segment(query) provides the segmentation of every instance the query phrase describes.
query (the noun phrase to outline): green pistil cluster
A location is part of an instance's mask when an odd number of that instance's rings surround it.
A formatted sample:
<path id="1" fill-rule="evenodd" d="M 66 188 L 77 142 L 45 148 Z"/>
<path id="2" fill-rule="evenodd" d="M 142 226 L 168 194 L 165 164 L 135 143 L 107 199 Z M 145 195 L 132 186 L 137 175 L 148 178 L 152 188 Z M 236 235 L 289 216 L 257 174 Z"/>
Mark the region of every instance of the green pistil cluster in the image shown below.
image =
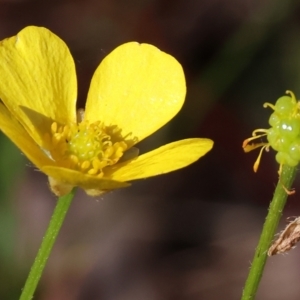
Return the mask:
<path id="1" fill-rule="evenodd" d="M 115 128 L 111 129 L 98 122 L 90 123 L 83 121 L 78 124 L 59 125 L 55 122 L 52 123 L 51 128 L 51 135 L 49 134 L 44 138 L 47 140 L 50 157 L 63 167 L 81 171 L 81 172 L 100 177 L 100 178 L 104 176 L 103 168 L 116 164 L 128 147 L 124 139 L 115 140 L 108 132 L 112 131 L 115 135 L 120 132 Z"/>
<path id="2" fill-rule="evenodd" d="M 270 147 L 277 151 L 276 160 L 281 166 L 285 164 L 292 167 L 296 166 L 300 161 L 300 102 L 297 102 L 295 96 L 292 92 L 289 91 L 285 92 L 291 96 L 284 96 L 278 99 L 275 105 L 266 102 L 263 107 L 269 107 L 274 110 L 269 119 L 270 129 L 259 129 L 254 131 L 252 137 L 245 140 L 243 146 L 246 153 L 258 147 L 262 147 L 258 158 L 254 165 L 254 170 L 256 171 L 258 167 L 263 149 L 268 150 Z M 266 135 L 268 143 L 249 144 L 248 142 Z"/>

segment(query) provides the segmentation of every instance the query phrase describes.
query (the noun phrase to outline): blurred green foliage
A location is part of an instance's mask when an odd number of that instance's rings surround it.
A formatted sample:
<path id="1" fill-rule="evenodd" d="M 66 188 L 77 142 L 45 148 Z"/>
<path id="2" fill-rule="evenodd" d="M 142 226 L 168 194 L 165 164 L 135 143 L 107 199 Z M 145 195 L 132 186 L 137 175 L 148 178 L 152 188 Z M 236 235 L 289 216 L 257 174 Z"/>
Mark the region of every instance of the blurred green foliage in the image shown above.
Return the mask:
<path id="1" fill-rule="evenodd" d="M 16 263 L 15 254 L 16 256 L 16 231 L 16 223 L 14 207 L 14 198 L 16 190 L 24 173 L 25 163 L 26 159 L 24 157 L 11 141 L 7 139 L 4 135 L 0 133 L 0 215 L 0 295 L 0 299 L 7 299 L 5 300 L 16 299 L 19 297 L 19 289 L 23 280 L 21 271 Z"/>

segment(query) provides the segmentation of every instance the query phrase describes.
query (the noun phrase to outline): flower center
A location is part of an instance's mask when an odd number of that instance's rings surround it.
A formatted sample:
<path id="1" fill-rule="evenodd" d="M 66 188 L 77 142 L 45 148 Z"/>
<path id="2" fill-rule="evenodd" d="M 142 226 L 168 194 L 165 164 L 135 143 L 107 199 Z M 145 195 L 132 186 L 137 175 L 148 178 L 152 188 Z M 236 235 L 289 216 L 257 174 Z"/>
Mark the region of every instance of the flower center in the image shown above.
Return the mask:
<path id="1" fill-rule="evenodd" d="M 121 134 L 121 130 L 114 126 L 107 127 L 99 122 L 90 123 L 83 121 L 78 124 L 64 125 L 59 125 L 55 122 L 52 123 L 51 128 L 51 134 L 46 136 L 47 145 L 49 156 L 61 166 L 64 167 L 74 169 L 92 175 L 103 177 L 103 170 L 105 167 L 113 165 L 119 161 L 123 154 L 129 147 L 129 143 L 125 141 Z"/>

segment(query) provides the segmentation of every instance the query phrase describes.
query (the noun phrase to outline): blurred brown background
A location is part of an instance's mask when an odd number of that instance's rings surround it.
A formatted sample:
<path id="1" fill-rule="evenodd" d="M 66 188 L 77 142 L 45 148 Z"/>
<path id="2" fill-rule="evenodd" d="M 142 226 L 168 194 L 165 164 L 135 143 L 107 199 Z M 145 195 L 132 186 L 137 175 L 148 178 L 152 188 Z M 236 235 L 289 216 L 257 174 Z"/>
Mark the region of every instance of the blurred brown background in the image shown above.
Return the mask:
<path id="1" fill-rule="evenodd" d="M 132 187 L 114 192 L 97 199 L 88 197 L 82 192 L 78 192 L 66 219 L 34 299 L 43 300 L 192 300 L 239 299 L 277 179 L 277 165 L 272 151 L 264 154 L 258 173 L 254 174 L 251 168 L 259 152 L 244 154 L 241 147 L 242 141 L 251 135 L 252 129 L 267 127 L 270 111 L 261 107 L 264 102 L 275 102 L 288 88 L 300 96 L 300 1 L 263 0 L 199 0 L 163 0 L 85 0 L 61 1 L 0 0 L 0 40 L 13 35 L 28 25 L 45 26 L 62 38 L 69 45 L 77 67 L 79 91 L 79 107 L 83 107 L 92 74 L 99 63 L 111 50 L 122 43 L 134 40 L 153 44 L 176 57 L 182 64 L 186 73 L 188 94 L 184 108 L 170 123 L 140 145 L 141 153 L 165 143 L 188 137 L 209 137 L 215 141 L 214 149 L 199 161 L 186 169 L 162 176 L 133 183 Z M 35 170 L 5 136 L 0 135 L 0 299 L 17 299 L 43 236 L 56 200 L 48 189 L 46 177 Z M 300 299 L 300 247 L 285 255 L 275 256 L 268 261 L 257 298 L 267 300 Z M 286 216 L 300 216 L 299 183 L 295 182 L 296 194 L 289 198 L 280 227 L 284 227 Z"/>

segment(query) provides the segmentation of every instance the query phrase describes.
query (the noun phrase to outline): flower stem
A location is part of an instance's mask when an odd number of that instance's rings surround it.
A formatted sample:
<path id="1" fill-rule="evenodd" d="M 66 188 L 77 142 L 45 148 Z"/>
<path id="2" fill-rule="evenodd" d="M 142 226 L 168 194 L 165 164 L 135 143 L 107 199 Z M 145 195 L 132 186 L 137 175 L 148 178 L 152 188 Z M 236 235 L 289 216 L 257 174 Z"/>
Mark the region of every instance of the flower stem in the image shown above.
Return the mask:
<path id="1" fill-rule="evenodd" d="M 248 277 L 246 281 L 244 290 L 241 300 L 250 300 L 254 299 L 263 273 L 264 268 L 267 258 L 267 252 L 274 237 L 275 231 L 276 230 L 284 208 L 288 195 L 286 189 L 290 189 L 293 182 L 295 178 L 296 172 L 296 167 L 290 167 L 284 164 L 283 166 L 280 177 L 272 200 L 269 207 L 269 211 L 265 221 L 258 245 L 256 249 Z"/>
<path id="2" fill-rule="evenodd" d="M 21 295 L 19 300 L 30 300 L 32 299 L 38 283 L 50 254 L 55 241 L 63 222 L 70 205 L 73 199 L 75 192 L 75 187 L 70 193 L 66 195 L 59 198 L 49 224 L 38 253 L 32 266 L 24 287 Z"/>

